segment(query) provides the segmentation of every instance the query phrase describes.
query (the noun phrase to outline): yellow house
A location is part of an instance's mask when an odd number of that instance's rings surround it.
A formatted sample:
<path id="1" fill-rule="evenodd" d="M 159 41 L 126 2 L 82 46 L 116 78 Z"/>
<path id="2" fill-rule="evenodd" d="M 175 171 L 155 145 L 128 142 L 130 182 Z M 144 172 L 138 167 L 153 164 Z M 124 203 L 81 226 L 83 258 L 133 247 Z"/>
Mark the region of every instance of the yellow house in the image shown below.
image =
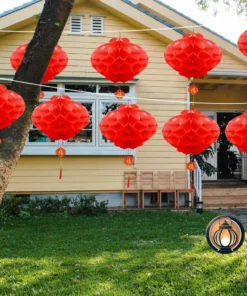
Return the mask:
<path id="1" fill-rule="evenodd" d="M 236 45 L 208 29 L 200 26 L 195 21 L 157 0 L 76 0 L 73 10 L 58 44 L 68 53 L 69 63 L 65 70 L 48 83 L 49 88 L 43 87 L 45 94 L 44 100 L 48 100 L 53 95 L 66 93 L 74 100 L 82 103 L 90 112 L 91 124 L 75 138 L 62 142 L 68 153 L 63 161 L 63 179 L 58 178 L 60 164 L 55 152 L 59 143 L 48 139 L 32 126 L 23 152 L 7 190 L 7 193 L 39 195 L 37 194 L 94 193 L 101 199 L 108 199 L 113 207 L 121 205 L 121 192 L 123 188 L 123 175 L 125 170 L 136 171 L 139 177 L 141 171 L 184 171 L 188 158 L 165 142 L 161 132 L 163 125 L 169 118 L 178 114 L 189 106 L 188 86 L 192 82 L 179 75 L 164 62 L 164 51 L 167 45 L 173 41 L 181 38 L 183 34 L 193 32 L 200 33 L 220 46 L 223 52 L 223 58 L 220 64 L 206 76 L 194 81 L 201 89 L 196 97 L 196 107 L 216 120 L 230 114 L 233 118 L 247 108 L 245 104 L 229 105 L 224 103 L 244 102 L 247 80 L 247 66 L 246 59 L 239 51 Z M 101 119 L 107 112 L 116 108 L 118 103 L 114 96 L 116 86 L 106 80 L 92 68 L 90 61 L 91 54 L 97 47 L 113 38 L 119 36 L 128 38 L 134 43 L 138 44 L 148 53 L 149 61 L 147 68 L 134 79 L 123 85 L 123 89 L 132 102 L 136 102 L 141 108 L 151 113 L 156 119 L 159 125 L 157 133 L 141 147 L 132 152 L 135 158 L 135 164 L 129 168 L 122 162 L 127 152 L 114 146 L 101 136 L 98 125 Z M 8 84 L 14 74 L 9 61 L 11 54 L 19 45 L 30 42 L 37 22 L 34 16 L 41 13 L 45 0 L 34 0 L 0 15 L 0 82 Z M 205 206 L 215 204 L 217 208 L 223 194 L 220 188 L 220 195 L 203 191 L 202 196 Z M 247 180 L 246 156 L 238 154 L 238 180 Z M 217 173 L 210 177 L 203 175 L 204 181 L 223 180 Z M 217 167 L 219 155 L 216 153 L 208 160 Z M 200 171 L 198 170 L 197 190 L 200 195 Z M 214 144 L 215 151 L 219 148 Z M 238 204 L 245 202 L 241 199 Z M 232 175 L 233 182 L 236 176 Z"/>

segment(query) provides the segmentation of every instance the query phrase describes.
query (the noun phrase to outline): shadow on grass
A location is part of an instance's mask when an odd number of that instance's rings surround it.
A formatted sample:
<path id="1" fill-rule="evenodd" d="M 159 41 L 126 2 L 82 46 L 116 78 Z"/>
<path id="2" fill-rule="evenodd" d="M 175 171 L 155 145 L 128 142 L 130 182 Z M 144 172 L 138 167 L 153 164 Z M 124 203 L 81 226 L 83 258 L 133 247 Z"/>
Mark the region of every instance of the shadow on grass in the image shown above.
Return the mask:
<path id="1" fill-rule="evenodd" d="M 96 217 L 68 216 L 55 215 L 24 220 L 15 218 L 4 220 L 5 224 L 1 224 L 0 231 L 2 239 L 0 246 L 1 251 L 0 258 L 0 293 L 10 295 L 140 295 L 240 295 L 247 291 L 245 282 L 247 272 L 245 259 L 247 252 L 246 246 L 242 247 L 238 252 L 230 255 L 221 255 L 211 250 L 207 245 L 204 234 L 206 226 L 215 215 L 211 213 L 206 213 L 202 215 L 166 212 L 137 212 L 133 213 L 118 213 Z"/>

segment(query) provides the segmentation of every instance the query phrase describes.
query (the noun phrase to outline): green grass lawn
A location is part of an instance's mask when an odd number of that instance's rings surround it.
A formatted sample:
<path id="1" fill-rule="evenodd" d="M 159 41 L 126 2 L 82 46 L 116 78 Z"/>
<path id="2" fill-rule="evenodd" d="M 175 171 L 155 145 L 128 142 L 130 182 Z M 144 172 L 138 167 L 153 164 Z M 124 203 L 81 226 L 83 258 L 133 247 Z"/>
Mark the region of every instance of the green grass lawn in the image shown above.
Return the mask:
<path id="1" fill-rule="evenodd" d="M 93 217 L 57 215 L 50 215 L 37 217 L 0 219 L 0 295 L 105 295 L 109 296 L 128 295 L 156 296 L 169 295 L 207 295 L 234 296 L 247 295 L 247 250 L 246 243 L 235 253 L 228 255 L 221 255 L 210 249 L 206 242 L 205 235 L 205 229 L 210 220 L 217 215 L 208 212 L 201 215 L 193 213 L 180 213 L 160 211 L 114 213 Z"/>

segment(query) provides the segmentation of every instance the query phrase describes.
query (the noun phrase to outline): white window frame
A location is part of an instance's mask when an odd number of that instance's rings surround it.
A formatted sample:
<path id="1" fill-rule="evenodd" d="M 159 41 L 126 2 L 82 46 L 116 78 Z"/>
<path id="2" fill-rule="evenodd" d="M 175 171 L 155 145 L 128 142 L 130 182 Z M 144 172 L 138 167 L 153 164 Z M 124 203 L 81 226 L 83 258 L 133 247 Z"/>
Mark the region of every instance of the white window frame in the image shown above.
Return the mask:
<path id="1" fill-rule="evenodd" d="M 129 93 L 125 95 L 129 98 L 125 98 L 120 102 L 115 98 L 114 94 L 106 94 L 102 95 L 99 92 L 99 85 L 113 85 L 107 81 L 93 82 L 94 81 L 76 82 L 71 81 L 55 82 L 50 82 L 56 84 L 58 88 L 62 88 L 54 92 L 47 92 L 41 102 L 47 101 L 54 95 L 67 95 L 71 97 L 71 99 L 80 103 L 93 103 L 92 115 L 93 125 L 92 129 L 93 131 L 92 135 L 93 139 L 93 143 L 70 143 L 66 141 L 61 141 L 66 151 L 66 155 L 126 155 L 128 151 L 115 146 L 113 143 L 102 143 L 102 136 L 99 129 L 99 124 L 102 117 L 102 109 L 103 103 L 121 103 L 125 104 L 129 102 L 131 103 L 135 103 L 135 84 L 131 83 L 130 84 L 126 83 L 125 85 L 129 86 Z M 59 141 L 51 142 L 36 142 L 30 143 L 27 138 L 26 144 L 22 152 L 22 155 L 55 155 L 56 150 L 60 145 Z M 92 84 L 96 85 L 96 93 L 91 94 L 87 93 L 65 92 L 65 86 L 70 84 L 72 85 L 77 84 L 82 84 L 87 85 Z M 135 154 L 134 150 L 130 153 Z"/>
<path id="2" fill-rule="evenodd" d="M 72 15 L 71 14 L 69 23 L 70 29 L 69 34 L 78 35 L 84 35 L 83 26 L 83 22 L 84 16 L 82 15 Z M 81 26 L 81 31 L 77 32 L 73 32 L 72 29 L 72 21 L 73 17 L 77 17 L 80 18 Z"/>
<path id="3" fill-rule="evenodd" d="M 91 21 L 90 23 L 91 25 L 90 34 L 88 35 L 93 36 L 105 36 L 104 29 L 104 16 L 96 15 L 92 15 L 90 17 Z M 100 18 L 101 20 L 101 26 L 102 32 L 100 33 L 94 33 L 93 30 L 93 22 L 94 18 Z"/>

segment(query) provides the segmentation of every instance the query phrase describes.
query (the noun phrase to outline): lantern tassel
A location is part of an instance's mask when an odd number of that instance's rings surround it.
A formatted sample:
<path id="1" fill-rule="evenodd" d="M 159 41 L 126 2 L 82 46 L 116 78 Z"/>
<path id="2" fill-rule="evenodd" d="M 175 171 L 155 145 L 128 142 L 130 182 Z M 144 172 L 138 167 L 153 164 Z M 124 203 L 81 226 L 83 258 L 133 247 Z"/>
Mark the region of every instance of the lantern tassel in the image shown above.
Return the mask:
<path id="1" fill-rule="evenodd" d="M 190 193 L 194 192 L 193 191 L 193 184 L 194 183 L 190 182 Z"/>
<path id="2" fill-rule="evenodd" d="M 59 179 L 62 179 L 62 171 L 63 173 L 62 166 L 62 158 L 60 158 L 60 168 Z"/>
<path id="3" fill-rule="evenodd" d="M 128 176 L 127 188 L 131 187 L 130 186 L 130 176 Z"/>

